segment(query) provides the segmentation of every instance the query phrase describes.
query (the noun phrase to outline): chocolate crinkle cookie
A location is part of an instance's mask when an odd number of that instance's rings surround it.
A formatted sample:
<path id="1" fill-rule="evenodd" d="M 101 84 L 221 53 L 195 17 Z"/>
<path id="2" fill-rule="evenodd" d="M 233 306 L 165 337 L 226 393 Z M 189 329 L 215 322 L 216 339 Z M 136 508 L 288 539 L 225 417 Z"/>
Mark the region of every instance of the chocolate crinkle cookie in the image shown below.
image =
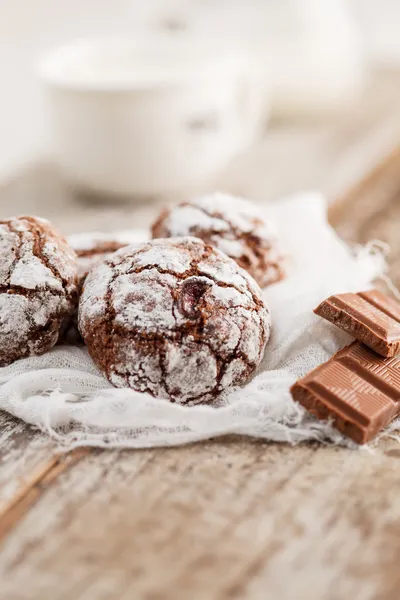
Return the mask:
<path id="1" fill-rule="evenodd" d="M 85 280 L 89 272 L 95 267 L 111 256 L 114 252 L 128 245 L 129 236 L 114 236 L 110 234 L 95 233 L 88 235 L 73 235 L 68 238 L 70 244 L 77 254 L 78 268 L 78 291 L 80 295 Z M 83 340 L 78 329 L 78 296 L 75 312 L 64 321 L 59 339 L 59 344 L 83 344 Z"/>
<path id="2" fill-rule="evenodd" d="M 213 245 L 233 259 L 253 277 L 262 288 L 284 278 L 285 274 L 284 264 L 285 260 L 280 245 L 277 232 L 272 221 L 266 221 L 253 203 L 227 194 L 217 193 L 212 195 L 198 198 L 189 202 L 183 202 L 169 209 L 164 210 L 152 226 L 152 238 L 160 238 L 191 235 L 201 238 L 207 243 Z"/>
<path id="3" fill-rule="evenodd" d="M 89 273 L 84 285 L 79 308 L 79 327 L 90 354 L 112 384 L 118 387 L 128 387 L 176 402 L 187 404 L 210 401 L 217 397 L 222 391 L 245 382 L 261 361 L 270 330 L 270 315 L 261 297 L 261 291 L 253 279 L 232 260 L 216 249 L 195 238 L 158 239 L 147 243 L 129 246 L 117 252 Z"/>
<path id="4" fill-rule="evenodd" d="M 83 236 L 76 235 L 69 238 L 69 243 L 76 252 L 78 259 L 78 278 L 81 286 L 90 270 L 102 262 L 110 256 L 116 251 L 128 245 L 130 242 L 111 234 L 101 234 L 100 233 Z"/>
<path id="5" fill-rule="evenodd" d="M 74 252 L 63 238 L 53 229 L 48 221 L 34 217 L 19 217 L 0 221 L 0 366 L 7 365 L 20 358 L 44 353 L 52 348 L 57 341 L 62 323 L 75 310 L 77 294 L 77 259 Z"/>

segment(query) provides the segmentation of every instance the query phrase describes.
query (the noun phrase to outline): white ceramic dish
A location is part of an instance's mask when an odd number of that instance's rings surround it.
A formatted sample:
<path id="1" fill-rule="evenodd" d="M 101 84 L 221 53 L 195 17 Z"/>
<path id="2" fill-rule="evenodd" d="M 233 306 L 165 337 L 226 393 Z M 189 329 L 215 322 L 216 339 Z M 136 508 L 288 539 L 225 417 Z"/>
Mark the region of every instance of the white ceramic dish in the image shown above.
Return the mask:
<path id="1" fill-rule="evenodd" d="M 47 85 L 52 123 L 55 158 L 70 182 L 96 192 L 126 196 L 157 194 L 180 190 L 200 183 L 223 167 L 226 162 L 253 140 L 265 116 L 265 97 L 259 98 L 258 82 L 249 75 L 246 62 L 241 56 L 178 44 L 164 44 L 141 40 L 109 39 L 78 42 L 51 52 L 40 64 L 40 75 Z"/>

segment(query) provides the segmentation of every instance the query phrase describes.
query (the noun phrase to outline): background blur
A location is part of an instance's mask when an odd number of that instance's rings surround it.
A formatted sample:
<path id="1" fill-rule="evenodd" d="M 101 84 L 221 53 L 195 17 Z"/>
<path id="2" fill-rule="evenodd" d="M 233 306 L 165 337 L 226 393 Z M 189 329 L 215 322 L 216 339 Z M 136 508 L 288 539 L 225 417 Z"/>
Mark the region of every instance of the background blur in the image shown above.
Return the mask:
<path id="1" fill-rule="evenodd" d="M 271 196 L 302 187 L 325 187 L 346 185 L 348 174 L 365 168 L 398 141 L 400 121 L 396 107 L 399 103 L 400 41 L 400 3 L 396 0 L 241 0 L 70 0 L 0 0 L 0 74 L 2 84 L 0 122 L 0 182 L 11 177 L 26 165 L 52 158 L 51 130 L 42 86 L 37 75 L 35 66 L 40 56 L 53 48 L 78 38 L 121 35 L 133 38 L 145 35 L 179 38 L 189 45 L 195 42 L 208 51 L 216 45 L 228 53 L 243 49 L 251 56 L 251 64 L 265 73 L 268 83 L 266 101 L 268 108 L 261 134 L 266 141 L 263 149 L 240 162 L 248 172 L 247 181 L 253 177 L 255 168 L 268 174 L 270 184 L 265 195 Z M 267 168 L 282 152 L 287 158 L 287 169 L 298 173 L 286 186 L 281 172 Z M 349 132 L 349 143 L 340 147 L 340 157 L 333 153 L 329 174 L 327 152 L 333 152 L 338 129 Z M 228 187 L 241 189 L 240 168 L 237 162 L 230 172 Z M 351 134 L 363 121 L 363 136 Z M 317 162 L 321 160 L 320 177 L 315 176 Z M 253 195 L 260 195 L 261 188 L 257 186 Z M 247 193 L 252 193 L 251 185 L 245 185 Z M 360 154 L 360 143 L 365 150 Z"/>

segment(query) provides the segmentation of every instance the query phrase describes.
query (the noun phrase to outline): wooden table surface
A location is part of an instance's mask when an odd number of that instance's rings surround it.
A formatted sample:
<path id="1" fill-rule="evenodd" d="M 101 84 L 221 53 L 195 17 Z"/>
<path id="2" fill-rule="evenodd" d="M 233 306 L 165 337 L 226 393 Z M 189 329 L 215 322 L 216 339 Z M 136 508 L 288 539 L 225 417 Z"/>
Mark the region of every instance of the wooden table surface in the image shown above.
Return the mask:
<path id="1" fill-rule="evenodd" d="M 268 600 L 397 600 L 400 596 L 400 444 L 388 436 L 373 449 L 356 451 L 307 443 L 296 447 L 235 437 L 178 448 L 125 451 L 80 450 L 59 457 L 54 443 L 35 430 L 2 413 L 0 419 L 0 598 L 10 600 L 215 600 L 235 599 Z M 321 189 L 333 200 L 330 219 L 344 237 L 357 242 L 377 238 L 388 240 L 393 250 L 389 260 L 393 279 L 400 284 L 400 152 L 385 156 L 400 138 L 400 76 L 392 73 L 374 77 L 362 103 L 348 112 L 322 122 L 297 125 L 273 124 L 261 144 L 232 165 L 218 182 L 218 187 L 264 200 L 309 187 Z M 0 190 L 1 214 L 33 212 L 49 217 L 68 233 L 73 230 L 108 229 L 148 224 L 162 200 L 143 201 L 138 205 L 99 205 L 71 194 L 52 167 L 40 164 L 8 181 Z"/>

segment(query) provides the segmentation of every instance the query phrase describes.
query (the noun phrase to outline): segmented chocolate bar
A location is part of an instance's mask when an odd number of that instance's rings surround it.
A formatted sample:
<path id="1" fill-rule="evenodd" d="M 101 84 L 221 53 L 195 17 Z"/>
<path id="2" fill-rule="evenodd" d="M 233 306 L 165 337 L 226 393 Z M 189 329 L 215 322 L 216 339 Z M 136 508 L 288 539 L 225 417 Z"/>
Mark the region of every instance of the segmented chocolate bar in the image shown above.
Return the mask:
<path id="1" fill-rule="evenodd" d="M 366 292 L 341 294 L 332 296 L 323 302 L 315 309 L 315 313 L 337 326 L 383 356 L 392 357 L 400 351 L 400 304 L 388 296 L 377 290 L 372 290 Z"/>
<path id="2" fill-rule="evenodd" d="M 315 369 L 294 384 L 291 389 L 292 397 L 319 419 L 331 419 L 334 427 L 359 444 L 363 444 L 371 440 L 377 433 L 391 422 L 400 413 L 400 357 L 383 358 L 359 342 L 355 342 L 336 354 L 328 361 Z"/>

